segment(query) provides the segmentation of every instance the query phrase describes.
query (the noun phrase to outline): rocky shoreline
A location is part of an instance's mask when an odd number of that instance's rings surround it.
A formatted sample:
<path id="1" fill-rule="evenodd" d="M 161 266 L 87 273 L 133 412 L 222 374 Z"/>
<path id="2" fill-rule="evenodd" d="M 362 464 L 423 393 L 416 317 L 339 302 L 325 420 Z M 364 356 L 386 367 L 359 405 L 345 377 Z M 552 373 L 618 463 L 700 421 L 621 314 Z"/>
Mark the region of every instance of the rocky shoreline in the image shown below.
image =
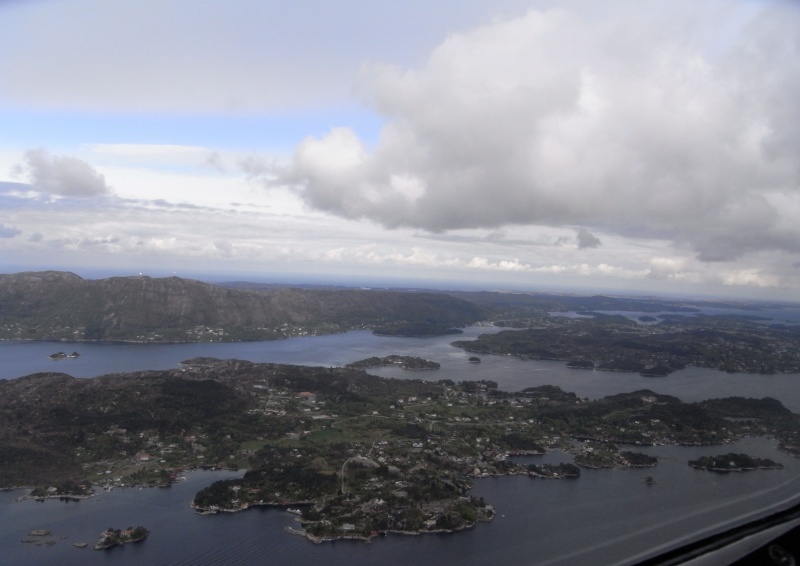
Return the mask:
<path id="1" fill-rule="evenodd" d="M 93 548 L 96 550 L 104 550 L 130 543 L 134 543 L 143 541 L 150 535 L 150 531 L 140 526 L 135 528 L 122 531 L 118 529 L 108 529 L 101 534 L 99 539 Z"/>
<path id="2" fill-rule="evenodd" d="M 491 516 L 486 518 L 478 518 L 475 522 L 469 523 L 453 529 L 429 529 L 412 531 L 391 529 L 378 531 L 375 531 L 368 536 L 355 534 L 335 536 L 316 536 L 309 533 L 304 529 L 298 529 L 287 526 L 285 529 L 289 533 L 305 537 L 310 541 L 316 544 L 341 540 L 351 540 L 369 543 L 374 539 L 380 536 L 394 535 L 411 536 L 420 536 L 426 534 L 450 534 L 472 529 L 480 522 L 487 522 L 493 520 L 496 514 L 493 511 Z"/>

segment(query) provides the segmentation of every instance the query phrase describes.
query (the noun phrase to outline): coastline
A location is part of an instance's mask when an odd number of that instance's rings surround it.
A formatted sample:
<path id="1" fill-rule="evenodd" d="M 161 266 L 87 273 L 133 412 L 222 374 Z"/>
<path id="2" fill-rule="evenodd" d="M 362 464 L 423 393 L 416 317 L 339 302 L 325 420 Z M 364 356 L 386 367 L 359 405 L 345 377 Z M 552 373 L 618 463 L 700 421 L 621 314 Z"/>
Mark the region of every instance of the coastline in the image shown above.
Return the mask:
<path id="1" fill-rule="evenodd" d="M 705 471 L 709 471 L 717 473 L 740 472 L 756 471 L 761 470 L 777 470 L 784 469 L 784 465 L 780 464 L 772 466 L 739 467 L 733 468 L 722 468 L 705 466 L 689 463 L 688 465 L 692 468 Z"/>
<path id="2" fill-rule="evenodd" d="M 388 530 L 375 531 L 369 535 L 362 535 L 350 534 L 344 535 L 319 537 L 309 533 L 304 529 L 297 529 L 290 526 L 285 527 L 285 531 L 296 535 L 303 536 L 313 543 L 318 544 L 340 540 L 351 540 L 369 543 L 374 539 L 380 536 L 394 535 L 411 536 L 420 536 L 428 534 L 450 534 L 472 529 L 480 522 L 487 522 L 491 521 L 495 518 L 496 514 L 493 510 L 491 517 L 479 518 L 474 521 L 452 529 L 427 529 L 412 531 L 388 529 Z"/>

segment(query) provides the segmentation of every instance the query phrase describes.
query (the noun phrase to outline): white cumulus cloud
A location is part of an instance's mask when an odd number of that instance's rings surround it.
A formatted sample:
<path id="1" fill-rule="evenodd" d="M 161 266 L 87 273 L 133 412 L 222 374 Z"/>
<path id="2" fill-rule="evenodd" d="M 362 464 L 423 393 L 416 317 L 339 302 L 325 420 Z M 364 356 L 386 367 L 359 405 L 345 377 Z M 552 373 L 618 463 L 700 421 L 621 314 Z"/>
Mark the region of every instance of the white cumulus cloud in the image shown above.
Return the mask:
<path id="1" fill-rule="evenodd" d="M 800 227 L 789 214 L 800 205 L 800 65 L 800 7 L 789 3 L 767 3 L 743 26 L 726 21 L 725 2 L 663 12 L 663 19 L 644 9 L 611 9 L 604 11 L 532 10 L 523 16 L 451 36 L 433 51 L 424 66 L 412 69 L 372 65 L 363 70 L 370 103 L 387 119 L 378 143 L 369 149 L 354 131 L 342 127 L 300 143 L 289 167 L 271 169 L 271 182 L 289 184 L 312 206 L 350 219 L 369 218 L 389 227 L 410 226 L 433 232 L 474 228 L 498 228 L 509 225 L 592 226 L 604 233 L 636 238 L 662 238 L 690 247 L 701 261 L 724 261 L 762 250 L 800 250 Z M 578 248 L 598 247 L 600 240 L 583 228 L 578 231 Z"/>
<path id="2" fill-rule="evenodd" d="M 86 162 L 75 157 L 53 155 L 43 149 L 32 149 L 25 152 L 23 162 L 15 165 L 11 171 L 14 176 L 23 178 L 37 191 L 54 195 L 76 197 L 92 197 L 110 194 L 111 190 L 105 180 L 104 176 L 99 173 Z"/>

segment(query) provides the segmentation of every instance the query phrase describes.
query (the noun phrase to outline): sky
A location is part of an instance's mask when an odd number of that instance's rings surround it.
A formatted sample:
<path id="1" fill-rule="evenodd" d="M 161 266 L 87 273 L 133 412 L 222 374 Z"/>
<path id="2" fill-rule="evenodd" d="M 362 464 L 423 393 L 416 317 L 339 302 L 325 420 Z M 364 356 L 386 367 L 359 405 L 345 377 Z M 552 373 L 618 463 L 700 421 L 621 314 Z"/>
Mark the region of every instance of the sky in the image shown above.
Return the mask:
<path id="1" fill-rule="evenodd" d="M 800 3 L 787 0 L 639 0 L 635 1 L 411 0 L 128 0 L 0 0 L 0 272 L 58 269 L 99 276 L 146 273 L 226 280 L 413 283 L 433 287 L 735 296 L 800 301 Z"/>

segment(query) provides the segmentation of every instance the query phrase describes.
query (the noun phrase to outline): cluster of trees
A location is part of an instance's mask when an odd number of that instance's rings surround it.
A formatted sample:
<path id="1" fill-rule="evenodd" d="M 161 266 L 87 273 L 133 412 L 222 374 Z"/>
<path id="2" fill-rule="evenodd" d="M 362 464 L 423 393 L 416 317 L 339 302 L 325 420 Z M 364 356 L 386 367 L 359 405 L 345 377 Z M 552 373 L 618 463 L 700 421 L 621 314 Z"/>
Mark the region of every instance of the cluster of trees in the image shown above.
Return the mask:
<path id="1" fill-rule="evenodd" d="M 502 441 L 510 452 L 525 451 L 530 451 L 540 453 L 544 453 L 545 449 L 538 441 L 538 437 L 530 433 L 520 432 L 511 432 L 502 436 Z"/>
<path id="2" fill-rule="evenodd" d="M 658 462 L 658 458 L 653 456 L 637 452 L 627 451 L 622 451 L 621 455 L 628 463 L 631 467 L 650 467 L 655 466 Z"/>
<path id="3" fill-rule="evenodd" d="M 195 495 L 194 503 L 197 508 L 206 509 L 214 507 L 229 508 L 233 500 L 238 500 L 240 504 L 256 503 L 262 501 L 266 503 L 285 504 L 316 499 L 337 492 L 339 481 L 336 475 L 321 472 L 309 465 L 304 454 L 301 459 L 287 455 L 287 461 L 274 461 L 270 465 L 249 471 L 242 479 L 220 480 L 201 490 Z"/>

